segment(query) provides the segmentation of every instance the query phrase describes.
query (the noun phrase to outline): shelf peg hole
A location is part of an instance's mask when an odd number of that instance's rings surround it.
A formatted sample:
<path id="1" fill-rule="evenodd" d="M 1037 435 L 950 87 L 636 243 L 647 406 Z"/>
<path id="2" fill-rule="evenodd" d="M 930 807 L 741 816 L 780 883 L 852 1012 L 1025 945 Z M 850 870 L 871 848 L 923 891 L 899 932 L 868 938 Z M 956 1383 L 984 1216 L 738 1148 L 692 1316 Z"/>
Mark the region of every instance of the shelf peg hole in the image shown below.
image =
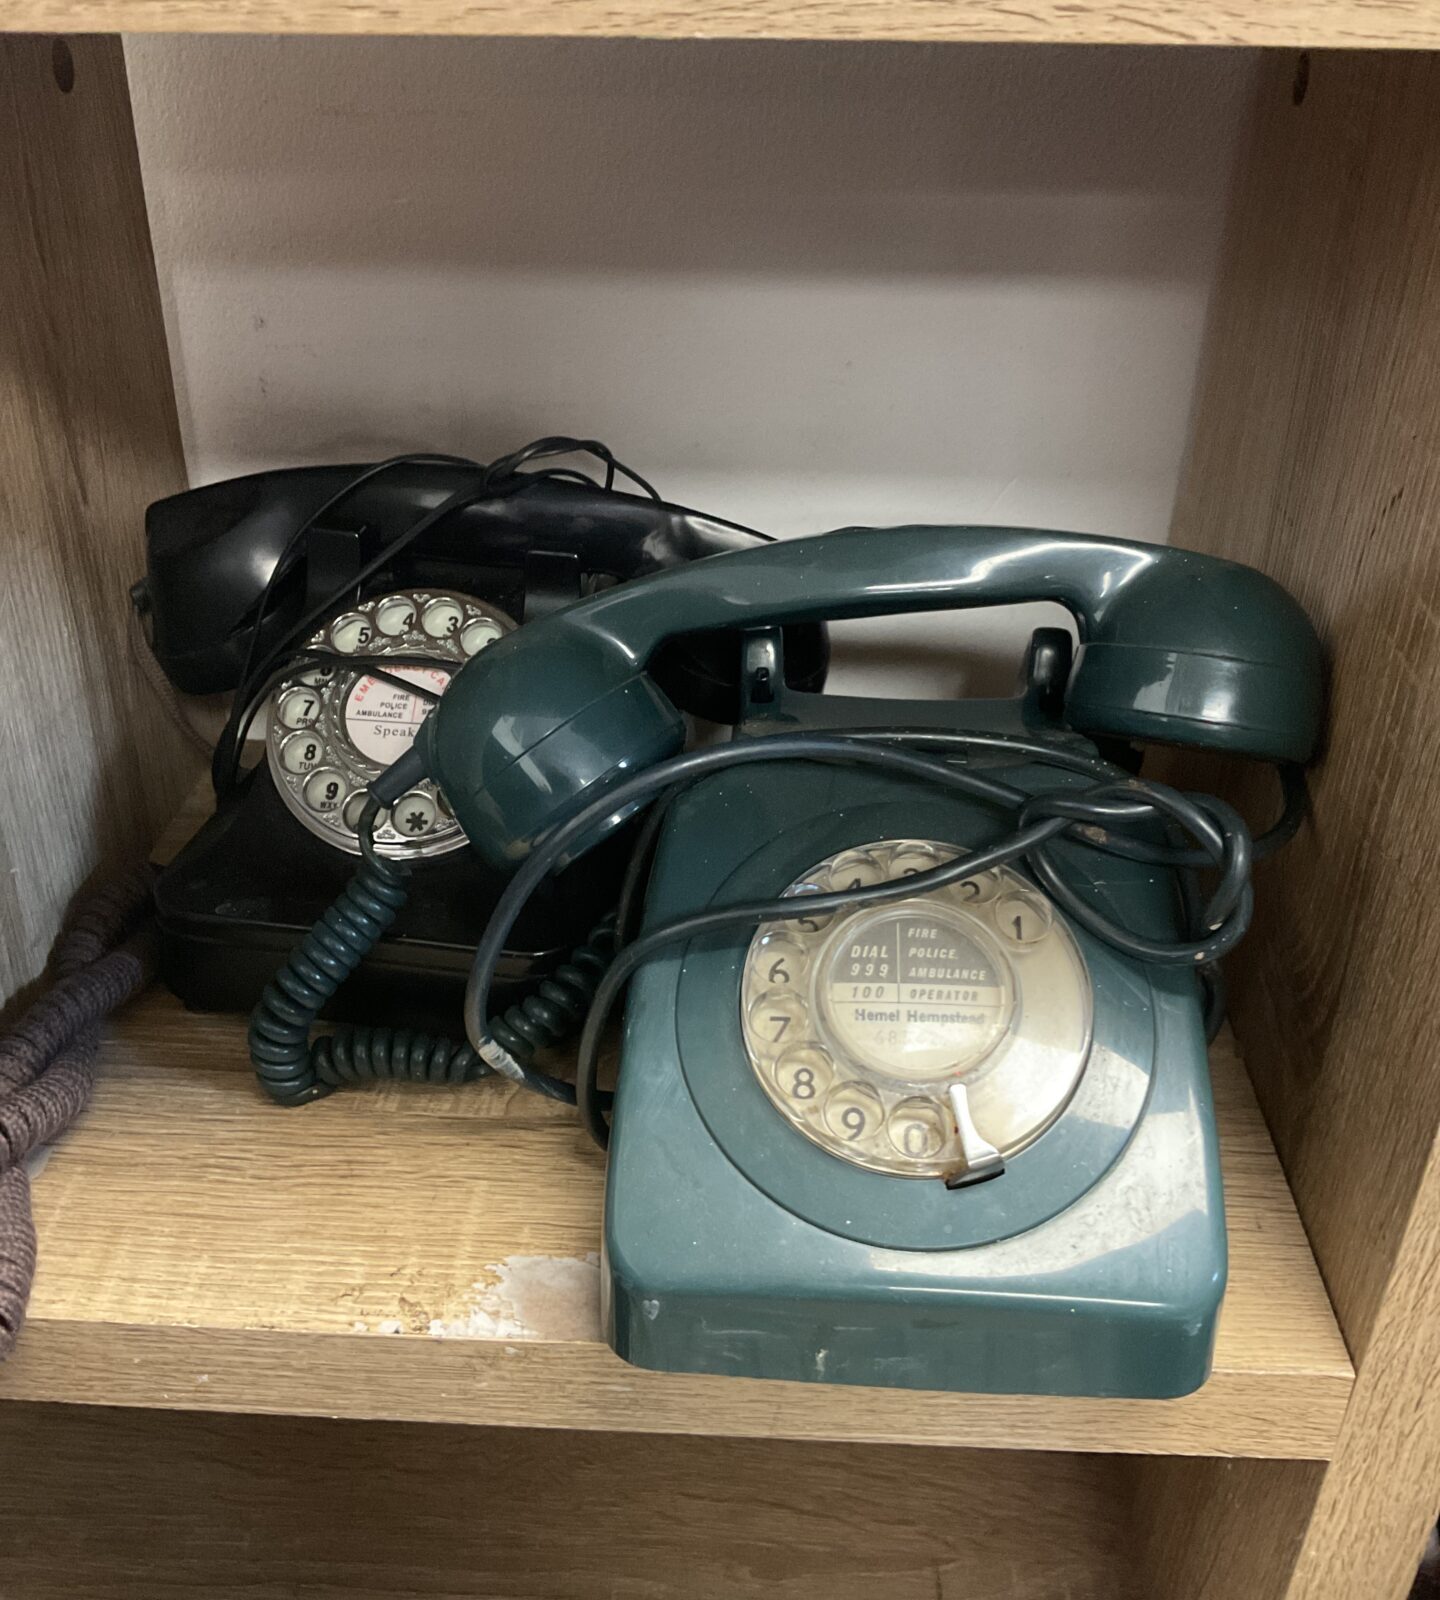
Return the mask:
<path id="1" fill-rule="evenodd" d="M 72 52 L 65 38 L 57 37 L 52 41 L 51 54 L 51 65 L 55 82 L 61 93 L 68 95 L 73 90 L 75 82 L 75 65 Z"/>

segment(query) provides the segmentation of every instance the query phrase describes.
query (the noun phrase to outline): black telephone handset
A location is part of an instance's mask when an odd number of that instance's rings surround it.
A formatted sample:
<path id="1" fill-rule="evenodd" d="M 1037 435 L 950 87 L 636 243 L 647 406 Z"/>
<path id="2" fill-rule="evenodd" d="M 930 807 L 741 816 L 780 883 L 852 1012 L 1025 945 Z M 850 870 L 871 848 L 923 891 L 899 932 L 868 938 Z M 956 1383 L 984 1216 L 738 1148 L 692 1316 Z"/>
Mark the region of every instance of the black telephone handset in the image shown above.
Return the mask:
<path id="1" fill-rule="evenodd" d="M 154 502 L 146 514 L 147 572 L 131 593 L 149 628 L 153 653 L 173 685 L 187 695 L 231 691 L 241 684 L 248 663 L 284 646 L 306 612 L 333 613 L 347 587 L 371 593 L 408 582 L 447 588 L 474 585 L 521 624 L 617 583 L 770 541 L 765 534 L 661 500 L 581 480 L 521 471 L 526 451 L 486 468 L 451 457 L 404 457 L 388 463 L 282 469 L 224 480 Z M 708 635 L 686 640 L 656 667 L 686 710 L 710 721 L 733 721 L 736 687 L 733 636 Z M 789 636 L 794 681 L 822 685 L 828 656 L 823 629 L 805 626 Z M 415 539 L 414 526 L 448 504 L 451 508 Z"/>
<path id="2" fill-rule="evenodd" d="M 156 502 L 147 510 L 147 573 L 132 593 L 159 665 L 182 693 L 236 692 L 214 759 L 217 812 L 157 879 L 156 899 L 165 980 L 198 1009 L 248 1009 L 279 959 L 341 889 L 359 853 L 356 827 L 366 785 L 410 743 L 419 724 L 460 666 L 514 630 L 624 581 L 764 542 L 763 535 L 664 501 L 596 442 L 551 437 L 490 464 L 423 454 L 380 463 L 285 469 L 225 480 Z M 398 1022 L 429 1023 L 448 1013 L 506 875 L 470 850 L 440 787 L 424 780 L 404 794 L 375 830 L 380 854 L 414 865 L 410 897 L 366 960 L 367 1003 Z M 601 919 L 616 895 L 622 849 L 615 847 L 535 900 L 505 951 L 501 983 L 520 983 L 545 973 Z M 710 631 L 669 646 L 655 668 L 677 705 L 705 720 L 733 720 L 739 711 L 740 635 Z M 814 690 L 823 684 L 829 654 L 823 626 L 790 630 L 791 682 Z M 247 732 L 265 708 L 264 759 L 247 773 L 240 766 Z M 583 450 L 605 468 L 598 478 L 549 462 Z M 627 475 L 639 493 L 614 488 Z"/>

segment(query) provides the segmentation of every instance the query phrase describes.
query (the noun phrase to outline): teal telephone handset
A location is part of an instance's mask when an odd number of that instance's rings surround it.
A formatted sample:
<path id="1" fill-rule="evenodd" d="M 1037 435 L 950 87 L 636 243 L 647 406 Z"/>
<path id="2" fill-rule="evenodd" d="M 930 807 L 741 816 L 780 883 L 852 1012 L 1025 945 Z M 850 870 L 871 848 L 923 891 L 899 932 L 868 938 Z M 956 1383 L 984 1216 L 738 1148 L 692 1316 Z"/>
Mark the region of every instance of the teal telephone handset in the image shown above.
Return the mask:
<path id="1" fill-rule="evenodd" d="M 386 1071 L 451 1080 L 494 1070 L 577 1103 L 609 1152 L 603 1277 L 610 1341 L 632 1363 L 675 1370 L 940 1389 L 1153 1396 L 1184 1394 L 1205 1380 L 1225 1277 L 1225 1235 L 1206 1061 L 1205 980 L 1249 924 L 1251 861 L 1294 833 L 1321 724 L 1321 649 L 1300 606 L 1261 573 L 1179 550 L 1076 535 L 991 528 L 852 529 L 711 559 L 602 593 L 503 640 L 462 669 L 407 756 L 372 786 L 368 823 L 422 771 L 435 780 L 475 848 L 515 870 L 476 955 L 463 1045 L 386 1042 Z M 1037 633 L 1017 700 L 903 704 L 796 693 L 781 670 L 782 623 L 1053 599 L 1076 617 L 1078 661 L 1063 630 Z M 488 978 L 518 909 L 546 875 L 646 808 L 610 967 L 593 948 L 521 1007 L 487 1018 Z M 252 1056 L 270 1092 L 292 1104 L 332 1087 L 325 1040 L 308 1040 L 315 1010 L 404 892 L 402 872 L 369 851 L 353 890 L 271 988 L 252 1022 Z M 743 719 L 731 744 L 682 753 L 685 725 L 645 670 L 666 637 L 720 627 L 747 630 Z M 1258 841 L 1223 802 L 1150 784 L 1098 753 L 1134 739 L 1204 747 L 1277 762 L 1285 779 L 1287 813 Z M 594 1065 L 605 1016 L 631 978 L 611 1137 Z M 536 1069 L 532 1051 L 588 1005 L 575 1089 Z M 649 866 L 643 929 L 631 938 L 632 905 Z"/>

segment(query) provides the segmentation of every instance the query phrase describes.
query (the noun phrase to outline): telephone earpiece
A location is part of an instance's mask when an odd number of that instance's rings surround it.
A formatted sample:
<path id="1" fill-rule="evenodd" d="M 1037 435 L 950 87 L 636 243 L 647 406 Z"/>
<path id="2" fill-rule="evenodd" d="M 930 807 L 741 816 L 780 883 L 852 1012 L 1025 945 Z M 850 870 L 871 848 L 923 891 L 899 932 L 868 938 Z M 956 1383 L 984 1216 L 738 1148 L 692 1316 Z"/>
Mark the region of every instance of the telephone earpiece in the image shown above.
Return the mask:
<path id="1" fill-rule="evenodd" d="M 506 638 L 461 670 L 421 730 L 414 748 L 441 789 L 473 846 L 494 863 L 512 865 L 523 859 L 550 828 L 625 776 L 676 754 L 684 746 L 684 718 L 635 657 L 618 640 L 584 627 L 564 627 L 564 617 L 589 610 L 591 601 Z M 543 634 L 547 647 L 536 653 L 512 647 L 531 633 Z M 456 695 L 461 696 L 458 714 L 441 716 Z M 478 663 L 488 669 L 474 676 L 469 668 Z"/>
<path id="2" fill-rule="evenodd" d="M 1237 564 L 1174 549 L 1080 535 L 983 527 L 853 528 L 724 556 L 618 587 L 508 637 L 463 668 L 425 728 L 418 749 L 475 848 L 493 861 L 515 863 L 550 829 L 625 777 L 678 751 L 683 739 L 682 719 L 645 670 L 662 642 L 675 634 L 1041 600 L 1059 601 L 1075 615 L 1082 647 L 1065 700 L 1064 722 L 1083 734 L 1198 746 L 1275 761 L 1304 762 L 1313 754 L 1321 724 L 1319 640 L 1300 606 L 1270 578 Z"/>
<path id="3" fill-rule="evenodd" d="M 1314 756 L 1322 723 L 1322 649 L 1309 618 L 1289 594 L 1266 575 L 1234 563 L 1167 548 L 1164 558 L 1138 574 L 1099 611 L 1088 634 L 1081 614 L 1081 651 L 1065 702 L 1064 721 L 1081 733 L 1217 750 L 1258 759 L 1304 763 Z"/>

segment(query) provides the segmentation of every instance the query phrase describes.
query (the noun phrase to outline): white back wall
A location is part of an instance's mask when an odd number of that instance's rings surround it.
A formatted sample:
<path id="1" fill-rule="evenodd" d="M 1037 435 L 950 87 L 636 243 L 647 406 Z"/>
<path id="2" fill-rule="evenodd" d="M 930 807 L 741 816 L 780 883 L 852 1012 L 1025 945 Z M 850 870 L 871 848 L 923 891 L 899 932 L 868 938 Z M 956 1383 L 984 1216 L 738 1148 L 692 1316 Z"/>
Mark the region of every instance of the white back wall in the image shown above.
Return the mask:
<path id="1" fill-rule="evenodd" d="M 985 521 L 1163 539 L 1175 490 L 1233 155 L 1254 61 L 1246 52 L 610 41 L 151 38 L 126 41 L 136 120 L 191 474 L 196 482 L 276 464 L 375 458 L 413 447 L 489 456 L 549 431 L 599 435 L 674 498 L 788 536 L 850 522 Z M 835 687 L 874 693 L 1004 692 L 1025 630 L 1050 614 L 1035 608 L 984 624 L 956 615 L 843 625 Z"/>

